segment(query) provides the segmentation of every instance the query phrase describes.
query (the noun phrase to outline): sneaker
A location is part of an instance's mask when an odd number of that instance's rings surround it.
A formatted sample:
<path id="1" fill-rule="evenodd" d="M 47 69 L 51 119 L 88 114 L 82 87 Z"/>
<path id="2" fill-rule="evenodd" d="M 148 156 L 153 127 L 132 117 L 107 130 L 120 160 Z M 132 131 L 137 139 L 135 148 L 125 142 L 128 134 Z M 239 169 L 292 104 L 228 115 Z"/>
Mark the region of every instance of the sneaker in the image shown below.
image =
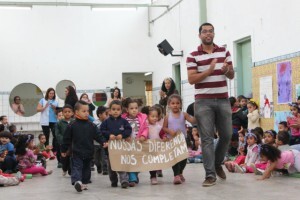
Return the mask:
<path id="1" fill-rule="evenodd" d="M 179 175 L 178 175 L 174 177 L 173 184 L 177 185 L 178 184 L 182 184 L 182 183 L 181 179 Z"/>
<path id="2" fill-rule="evenodd" d="M 157 185 L 158 183 L 157 178 L 155 177 L 153 178 L 151 178 L 151 185 Z"/>
<path id="3" fill-rule="evenodd" d="M 66 176 L 67 172 L 68 171 L 63 171 L 62 174 L 62 176 Z"/>
<path id="4" fill-rule="evenodd" d="M 216 178 L 212 177 L 207 177 L 203 183 L 202 184 L 203 187 L 208 187 L 212 186 L 216 184 Z"/>
<path id="5" fill-rule="evenodd" d="M 222 167 L 223 166 L 218 166 L 220 167 L 215 167 L 216 173 L 219 178 L 223 180 L 226 180 L 226 175 Z"/>
<path id="6" fill-rule="evenodd" d="M 263 173 L 257 169 L 254 163 L 251 163 L 250 166 L 253 170 L 253 171 L 255 174 L 256 175 L 263 175 Z"/>
<path id="7" fill-rule="evenodd" d="M 129 182 L 123 182 L 121 185 L 121 186 L 123 189 L 127 189 L 129 184 L 127 183 Z"/>
<path id="8" fill-rule="evenodd" d="M 47 170 L 47 175 L 51 175 L 53 172 L 53 170 L 49 170 L 48 172 Z"/>
<path id="9" fill-rule="evenodd" d="M 245 173 L 244 169 L 240 166 L 237 164 L 235 164 L 235 172 L 238 173 L 243 173 L 241 174 Z"/>
<path id="10" fill-rule="evenodd" d="M 74 185 L 75 188 L 77 192 L 82 192 L 82 182 L 80 181 L 76 181 Z"/>
<path id="11" fill-rule="evenodd" d="M 185 182 L 185 179 L 183 175 L 181 174 L 179 175 L 182 182 Z"/>
<path id="12" fill-rule="evenodd" d="M 97 173 L 100 174 L 102 173 L 102 169 L 98 168 L 97 169 Z"/>
<path id="13" fill-rule="evenodd" d="M 95 171 L 95 167 L 91 167 L 91 171 Z"/>
<path id="14" fill-rule="evenodd" d="M 118 183 L 111 183 L 111 187 L 118 187 Z"/>
<path id="15" fill-rule="evenodd" d="M 102 175 L 108 175 L 108 172 L 107 171 L 103 171 Z"/>
<path id="16" fill-rule="evenodd" d="M 129 182 L 128 186 L 129 184 L 129 187 L 135 187 L 135 182 Z"/>
<path id="17" fill-rule="evenodd" d="M 57 168 L 62 168 L 62 164 L 59 162 L 57 166 Z"/>

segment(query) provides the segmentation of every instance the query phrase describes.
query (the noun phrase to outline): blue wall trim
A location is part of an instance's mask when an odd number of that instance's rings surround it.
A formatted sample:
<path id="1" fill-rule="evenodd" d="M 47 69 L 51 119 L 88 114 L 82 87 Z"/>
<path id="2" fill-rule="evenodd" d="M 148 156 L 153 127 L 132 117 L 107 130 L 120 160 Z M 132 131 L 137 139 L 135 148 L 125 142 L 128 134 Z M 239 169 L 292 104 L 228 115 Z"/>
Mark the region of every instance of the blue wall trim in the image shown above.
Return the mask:
<path id="1" fill-rule="evenodd" d="M 291 59 L 289 58 L 299 57 L 300 55 L 300 51 L 296 52 L 280 56 L 264 60 L 256 62 L 254 62 L 254 67 L 255 67 L 271 63 L 277 62 L 282 60 Z"/>

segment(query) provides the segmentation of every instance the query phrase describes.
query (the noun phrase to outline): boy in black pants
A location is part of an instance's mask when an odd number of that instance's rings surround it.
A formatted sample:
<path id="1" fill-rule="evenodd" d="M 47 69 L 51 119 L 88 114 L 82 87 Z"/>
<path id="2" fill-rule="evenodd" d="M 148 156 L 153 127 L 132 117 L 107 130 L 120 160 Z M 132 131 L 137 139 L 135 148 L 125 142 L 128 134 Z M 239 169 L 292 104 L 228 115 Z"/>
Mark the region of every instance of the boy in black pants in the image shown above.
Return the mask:
<path id="1" fill-rule="evenodd" d="M 102 145 L 103 141 L 101 135 L 97 131 L 97 127 L 93 123 L 88 120 L 89 112 L 89 107 L 87 103 L 83 101 L 79 101 L 74 105 L 75 115 L 75 121 L 69 124 L 64 134 L 62 148 L 61 147 L 62 154 L 61 152 L 62 157 L 66 157 L 66 152 L 72 144 L 71 155 L 72 164 L 71 177 L 71 181 L 77 191 L 80 192 L 83 190 L 87 190 L 87 184 L 89 183 L 91 176 L 91 171 L 90 164 L 93 157 L 94 150 L 94 146 L 93 141 L 95 140 Z"/>
<path id="2" fill-rule="evenodd" d="M 121 118 L 122 109 L 122 105 L 121 101 L 117 100 L 113 100 L 110 105 L 110 117 L 108 118 L 101 124 L 100 129 L 101 134 L 105 137 L 106 141 L 111 140 L 121 140 L 130 137 L 132 130 L 132 128 L 126 119 Z M 127 188 L 129 184 L 128 181 L 128 176 L 127 172 L 122 172 L 118 171 L 118 172 L 112 170 L 111 167 L 109 159 L 108 160 L 108 170 L 112 188 L 113 187 L 117 187 L 118 183 L 118 173 L 122 189 L 123 188 Z M 108 156 L 108 152 L 106 148 L 106 153 Z"/>

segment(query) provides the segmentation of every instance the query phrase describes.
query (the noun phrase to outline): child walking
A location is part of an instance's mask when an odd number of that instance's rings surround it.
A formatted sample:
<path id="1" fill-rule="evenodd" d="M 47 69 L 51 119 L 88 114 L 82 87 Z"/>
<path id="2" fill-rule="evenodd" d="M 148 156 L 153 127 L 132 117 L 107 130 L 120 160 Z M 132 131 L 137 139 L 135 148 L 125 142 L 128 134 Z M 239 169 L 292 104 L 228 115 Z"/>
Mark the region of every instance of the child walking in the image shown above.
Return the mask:
<path id="1" fill-rule="evenodd" d="M 73 109 L 71 105 L 66 104 L 62 109 L 63 118 L 59 120 L 55 127 L 55 130 L 57 142 L 60 149 L 60 151 L 62 147 L 64 134 L 69 124 L 73 122 L 74 121 L 72 117 L 73 117 L 74 114 Z M 66 154 L 66 156 L 61 158 L 62 170 L 63 171 L 62 174 L 64 176 L 68 173 L 70 176 L 71 174 L 71 166 L 70 149 L 69 149 Z"/>
<path id="2" fill-rule="evenodd" d="M 108 175 L 107 158 L 107 157 L 105 154 L 104 147 L 103 149 L 102 145 L 95 144 L 95 141 L 94 144 L 94 157 L 92 163 L 92 168 L 94 164 L 97 166 L 97 170 L 98 174 Z M 100 132 L 100 126 L 104 120 L 106 120 L 108 116 L 108 108 L 104 106 L 99 106 L 96 111 L 96 112 L 98 119 L 93 122 L 97 127 L 97 128 Z"/>
<path id="3" fill-rule="evenodd" d="M 158 120 L 159 118 L 159 112 L 157 108 L 157 107 L 153 107 L 155 106 L 149 108 L 147 120 L 148 130 L 149 131 L 139 132 L 138 137 L 141 142 L 142 142 L 148 139 L 153 139 L 166 140 L 166 138 L 165 134 L 162 129 L 162 125 L 160 124 Z M 157 172 L 158 170 L 148 172 L 150 173 L 150 177 L 151 183 L 152 185 L 156 185 L 158 184 L 157 177 Z"/>
<path id="4" fill-rule="evenodd" d="M 296 150 L 290 150 L 284 151 L 282 152 L 272 145 L 265 144 L 261 146 L 260 155 L 261 159 L 268 163 L 266 170 L 264 172 L 262 177 L 257 180 L 263 180 L 270 177 L 273 171 L 276 170 L 280 170 L 284 169 L 288 171 L 288 173 L 291 173 L 300 172 L 300 152 Z"/>
<path id="5" fill-rule="evenodd" d="M 187 136 L 185 122 L 186 120 L 192 124 L 196 123 L 195 122 L 195 119 L 191 116 L 186 113 L 181 111 L 182 107 L 182 100 L 180 96 L 176 94 L 172 94 L 168 99 L 168 106 L 170 109 L 170 111 L 166 116 L 164 120 L 163 130 L 167 135 L 168 138 L 174 137 L 178 131 L 182 132 L 185 136 L 186 138 Z M 176 164 L 172 167 L 174 175 L 174 179 L 173 183 L 176 184 L 180 184 L 185 181 L 185 179 L 183 175 L 183 171 L 186 165 L 188 159 L 184 159 Z"/>
<path id="6" fill-rule="evenodd" d="M 132 130 L 130 138 L 135 139 L 139 136 L 137 135 L 142 135 L 144 136 L 148 134 L 148 129 L 146 121 L 147 119 L 147 115 L 140 112 L 139 112 L 137 100 L 131 99 L 132 98 L 127 98 L 124 103 L 124 105 L 126 108 L 126 113 L 122 114 L 122 118 L 126 119 L 129 123 L 132 128 Z M 134 187 L 138 182 L 138 173 L 136 172 L 129 172 L 129 185 L 130 187 Z"/>
<path id="7" fill-rule="evenodd" d="M 45 176 L 46 175 L 52 174 L 53 170 L 48 171 L 42 166 L 37 166 L 36 163 L 36 156 L 31 149 L 33 149 L 34 145 L 34 137 L 31 133 L 26 135 L 21 135 L 16 146 L 16 152 L 18 163 L 18 167 L 21 173 L 24 174 L 36 174 L 40 173 L 40 174 Z"/>
<path id="8" fill-rule="evenodd" d="M 118 100 L 113 100 L 110 104 L 110 117 L 108 118 L 101 124 L 100 129 L 100 134 L 102 134 L 105 138 L 105 143 L 109 140 L 120 140 L 128 138 L 131 134 L 132 132 L 132 128 L 128 122 L 128 121 L 124 119 L 121 117 L 122 109 L 122 103 Z M 108 168 L 109 176 L 111 183 L 111 187 L 117 187 L 118 185 L 118 176 L 119 174 L 120 184 L 121 182 L 121 187 L 125 189 L 129 186 L 128 180 L 128 176 L 127 172 L 120 171 L 116 172 L 111 169 L 110 158 L 108 157 Z M 108 152 L 106 148 L 106 154 L 108 155 Z"/>
<path id="9" fill-rule="evenodd" d="M 89 114 L 89 108 L 87 103 L 83 101 L 78 101 L 75 105 L 74 109 L 75 111 L 75 120 L 69 124 L 64 134 L 63 139 L 63 143 L 61 147 L 61 152 L 62 157 L 67 157 L 67 151 L 71 148 L 71 159 L 72 163 L 71 176 L 71 181 L 75 188 L 77 192 L 81 192 L 83 190 L 87 190 L 87 185 L 90 181 L 91 177 L 91 161 L 93 157 L 94 149 L 93 141 L 95 140 L 101 144 L 104 144 L 100 134 L 97 131 L 97 127 L 93 123 L 88 120 Z"/>

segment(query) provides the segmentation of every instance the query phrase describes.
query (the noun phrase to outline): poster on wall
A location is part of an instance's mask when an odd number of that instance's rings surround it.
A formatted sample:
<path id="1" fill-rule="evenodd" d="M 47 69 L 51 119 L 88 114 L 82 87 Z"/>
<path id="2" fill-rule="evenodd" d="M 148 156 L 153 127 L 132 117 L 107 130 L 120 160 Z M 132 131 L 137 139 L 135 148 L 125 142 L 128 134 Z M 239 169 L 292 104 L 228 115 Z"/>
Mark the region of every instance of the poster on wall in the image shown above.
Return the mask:
<path id="1" fill-rule="evenodd" d="M 300 84 L 296 84 L 295 86 L 296 88 L 296 100 L 300 95 Z"/>
<path id="2" fill-rule="evenodd" d="M 260 80 L 260 101 L 259 105 L 260 109 L 260 116 L 263 118 L 271 118 L 271 116 L 273 116 L 274 105 L 273 98 L 272 78 L 272 76 L 267 76 L 265 77 L 261 77 Z"/>
<path id="3" fill-rule="evenodd" d="M 274 129 L 277 133 L 278 131 L 278 126 L 281 121 L 287 121 L 287 118 L 291 116 L 291 112 L 289 111 L 275 111 L 274 114 Z"/>
<path id="4" fill-rule="evenodd" d="M 292 102 L 292 82 L 291 77 L 292 73 L 291 64 L 290 60 L 285 62 L 277 63 L 277 76 L 278 94 L 278 104 L 288 104 L 286 103 Z"/>

